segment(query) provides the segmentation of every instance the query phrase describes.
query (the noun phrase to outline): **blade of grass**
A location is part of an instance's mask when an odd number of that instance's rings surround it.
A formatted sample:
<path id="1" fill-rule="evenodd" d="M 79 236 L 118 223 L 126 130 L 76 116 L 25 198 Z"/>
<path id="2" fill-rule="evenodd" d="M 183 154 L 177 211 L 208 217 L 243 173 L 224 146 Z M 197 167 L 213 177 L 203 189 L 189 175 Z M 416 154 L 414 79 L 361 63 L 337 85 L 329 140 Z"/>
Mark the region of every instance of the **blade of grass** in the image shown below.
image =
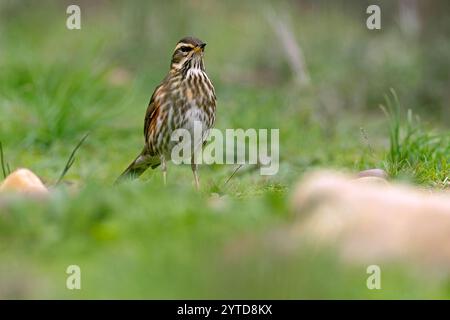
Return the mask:
<path id="1" fill-rule="evenodd" d="M 72 152 L 59 178 L 56 183 L 56 185 L 59 185 L 64 177 L 70 169 L 73 164 L 75 160 L 75 155 L 77 151 L 81 146 L 87 138 L 89 135 L 89 133 L 88 133 L 83 136 L 83 137 L 78 143 L 72 151 Z"/>
<path id="2" fill-rule="evenodd" d="M 2 142 L 0 140 L 0 162 L 2 169 L 2 171 L 4 179 L 11 173 L 11 171 L 8 163 L 5 163 L 5 160 L 4 155 Z"/>
<path id="3" fill-rule="evenodd" d="M 0 160 L 2 169 L 3 177 L 6 178 L 6 174 L 4 162 L 4 158 L 3 151 L 2 143 L 0 140 Z"/>

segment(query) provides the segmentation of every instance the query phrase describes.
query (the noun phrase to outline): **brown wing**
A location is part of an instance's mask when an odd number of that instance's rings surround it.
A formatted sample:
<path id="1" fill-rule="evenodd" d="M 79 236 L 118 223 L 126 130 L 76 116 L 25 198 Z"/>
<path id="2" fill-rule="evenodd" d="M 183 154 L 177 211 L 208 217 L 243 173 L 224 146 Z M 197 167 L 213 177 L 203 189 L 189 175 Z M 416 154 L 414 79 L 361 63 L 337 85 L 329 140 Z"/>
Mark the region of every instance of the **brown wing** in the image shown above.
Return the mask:
<path id="1" fill-rule="evenodd" d="M 144 135 L 146 143 L 148 145 L 149 130 L 151 130 L 151 124 L 155 122 L 153 121 L 157 118 L 156 117 L 159 112 L 159 107 L 160 107 L 158 103 L 159 99 L 156 99 L 157 95 L 161 93 L 161 89 L 162 85 L 159 85 L 155 90 L 150 100 L 146 113 L 144 125 Z"/>

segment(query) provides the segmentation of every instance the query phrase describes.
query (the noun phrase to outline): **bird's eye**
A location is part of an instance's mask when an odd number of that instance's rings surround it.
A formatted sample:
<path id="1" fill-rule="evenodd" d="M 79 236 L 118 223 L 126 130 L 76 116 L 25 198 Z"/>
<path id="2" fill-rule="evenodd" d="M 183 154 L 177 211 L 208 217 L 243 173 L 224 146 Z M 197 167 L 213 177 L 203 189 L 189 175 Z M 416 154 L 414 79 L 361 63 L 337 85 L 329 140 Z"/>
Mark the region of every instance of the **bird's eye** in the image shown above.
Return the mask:
<path id="1" fill-rule="evenodd" d="M 188 52 L 192 50 L 192 48 L 188 46 L 184 46 L 179 49 L 183 52 Z"/>

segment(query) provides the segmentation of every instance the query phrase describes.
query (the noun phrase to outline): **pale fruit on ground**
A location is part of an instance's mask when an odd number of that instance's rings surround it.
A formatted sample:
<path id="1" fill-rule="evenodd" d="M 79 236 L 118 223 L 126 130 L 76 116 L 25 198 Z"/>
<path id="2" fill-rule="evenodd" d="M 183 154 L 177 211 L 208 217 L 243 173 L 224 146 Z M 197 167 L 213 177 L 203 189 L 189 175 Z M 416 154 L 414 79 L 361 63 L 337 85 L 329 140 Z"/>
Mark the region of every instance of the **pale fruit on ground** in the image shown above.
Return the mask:
<path id="1" fill-rule="evenodd" d="M 7 192 L 15 192 L 37 194 L 48 194 L 48 189 L 44 185 L 40 179 L 31 171 L 27 169 L 23 168 L 17 170 L 7 176 L 0 186 L 0 193 Z"/>
<path id="2" fill-rule="evenodd" d="M 364 177 L 359 179 L 336 172 L 321 171 L 307 175 L 298 185 L 292 198 L 292 208 L 297 214 L 297 223 L 292 223 L 290 229 L 290 241 L 299 242 L 307 241 L 328 246 L 336 246 L 342 258 L 348 261 L 368 263 L 375 261 L 380 262 L 388 260 L 412 261 L 429 266 L 439 266 L 447 270 L 450 265 L 450 192 L 434 191 L 412 186 L 387 183 L 384 179 L 377 177 Z"/>

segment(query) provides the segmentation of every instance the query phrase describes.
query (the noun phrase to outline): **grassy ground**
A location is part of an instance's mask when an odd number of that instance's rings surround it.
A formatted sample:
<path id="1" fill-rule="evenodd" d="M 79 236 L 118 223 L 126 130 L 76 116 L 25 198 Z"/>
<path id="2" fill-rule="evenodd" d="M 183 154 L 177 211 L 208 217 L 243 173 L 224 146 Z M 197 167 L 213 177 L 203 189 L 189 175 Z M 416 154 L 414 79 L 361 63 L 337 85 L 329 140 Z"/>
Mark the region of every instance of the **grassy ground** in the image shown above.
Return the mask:
<path id="1" fill-rule="evenodd" d="M 90 136 L 76 154 L 76 161 L 60 186 L 55 188 L 50 200 L 43 202 L 15 200 L 0 208 L 0 298 L 407 298 L 450 297 L 448 280 L 435 280 L 416 274 L 409 265 L 383 265 L 383 289 L 375 292 L 366 288 L 366 268 L 343 266 L 332 252 L 303 251 L 286 255 L 276 250 L 257 245 L 246 251 L 246 243 L 262 238 L 293 220 L 288 204 L 293 185 L 308 170 L 325 167 L 355 171 L 376 166 L 387 170 L 394 179 L 404 179 L 429 187 L 446 188 L 448 181 L 450 159 L 448 117 L 448 101 L 439 89 L 445 86 L 423 60 L 423 45 L 404 38 L 394 26 L 372 36 L 365 28 L 360 16 L 335 8 L 307 11 L 285 2 L 275 9 L 282 11 L 299 10 L 302 19 L 290 19 L 303 50 L 312 82 L 303 88 L 296 85 L 274 33 L 264 15 L 271 5 L 254 11 L 254 3 L 221 5 L 208 3 L 168 4 L 136 2 L 134 7 L 118 3 L 92 5 L 82 2 L 82 30 L 70 31 L 65 28 L 65 6 L 49 2 L 39 7 L 22 2 L 5 2 L 0 5 L 0 112 L 0 136 L 6 159 L 11 168 L 23 167 L 32 168 L 50 187 L 56 182 L 74 146 L 87 132 Z M 217 128 L 280 128 L 280 172 L 274 177 L 260 176 L 257 170 L 243 168 L 226 184 L 235 167 L 223 165 L 203 166 L 200 172 L 202 187 L 200 193 L 194 190 L 190 167 L 169 166 L 167 187 L 163 187 L 160 171 L 148 172 L 138 181 L 115 187 L 111 184 L 142 147 L 143 116 L 151 93 L 167 71 L 173 45 L 185 34 L 194 34 L 207 41 L 206 66 L 218 94 Z M 82 271 L 82 291 L 68 291 L 65 286 L 67 265 L 78 264 Z M 407 115 L 408 107 L 423 117 L 420 125 Z M 450 46 L 447 38 L 439 48 L 445 53 Z M 378 105 L 382 103 L 390 116 L 386 117 Z M 434 91 L 434 100 L 424 99 Z M 211 193 L 219 193 L 223 198 L 214 198 Z M 399 103 L 390 89 L 397 91 Z"/>

